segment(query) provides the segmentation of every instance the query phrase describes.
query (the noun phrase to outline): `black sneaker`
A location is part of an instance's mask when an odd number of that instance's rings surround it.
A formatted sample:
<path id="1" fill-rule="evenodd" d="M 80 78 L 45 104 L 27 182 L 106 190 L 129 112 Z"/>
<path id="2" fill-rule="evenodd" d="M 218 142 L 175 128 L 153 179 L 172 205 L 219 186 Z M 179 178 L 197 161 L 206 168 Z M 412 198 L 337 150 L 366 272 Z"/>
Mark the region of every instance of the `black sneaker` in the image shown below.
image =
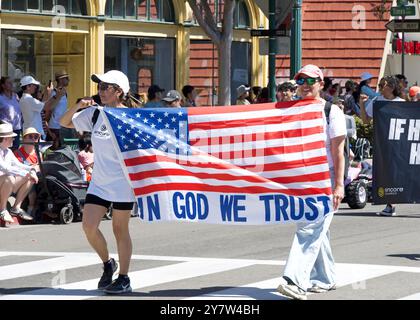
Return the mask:
<path id="1" fill-rule="evenodd" d="M 116 261 L 112 258 L 104 265 L 104 271 L 99 281 L 98 285 L 98 289 L 101 290 L 105 289 L 108 286 L 112 283 L 112 278 L 118 267 L 118 265 Z"/>
<path id="2" fill-rule="evenodd" d="M 104 292 L 108 294 L 115 294 L 128 293 L 132 292 L 132 289 L 130 285 L 130 280 L 128 276 L 122 276 L 120 275 L 117 279 L 112 282 L 108 287 L 104 289 Z"/>

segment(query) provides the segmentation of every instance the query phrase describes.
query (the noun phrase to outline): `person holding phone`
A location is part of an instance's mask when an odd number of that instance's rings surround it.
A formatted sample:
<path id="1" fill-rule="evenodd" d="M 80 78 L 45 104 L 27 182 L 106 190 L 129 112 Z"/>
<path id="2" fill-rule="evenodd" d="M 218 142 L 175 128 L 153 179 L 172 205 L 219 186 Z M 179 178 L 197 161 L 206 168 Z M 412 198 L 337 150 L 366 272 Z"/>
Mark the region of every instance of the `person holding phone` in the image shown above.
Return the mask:
<path id="1" fill-rule="evenodd" d="M 52 95 L 53 102 L 52 107 L 49 113 L 46 113 L 46 119 L 48 122 L 48 136 L 47 140 L 53 141 L 59 146 L 62 128 L 60 124 L 61 117 L 66 113 L 68 107 L 67 92 L 67 88 L 70 82 L 69 74 L 64 70 L 62 70 L 55 73 L 56 88 L 52 92 L 51 97 Z M 50 86 L 52 82 L 50 79 Z"/>
<path id="2" fill-rule="evenodd" d="M 43 111 L 48 112 L 52 109 L 54 100 L 50 98 L 53 90 L 52 86 L 45 87 L 43 95 L 41 101 L 33 96 L 39 91 L 40 82 L 35 79 L 31 76 L 24 76 L 20 81 L 20 85 L 23 91 L 23 94 L 19 102 L 20 107 L 22 114 L 24 123 L 23 124 L 23 131 L 31 127 L 35 128 L 41 135 L 42 139 L 46 139 L 46 133 L 44 130 L 42 118 L 41 113 Z"/>

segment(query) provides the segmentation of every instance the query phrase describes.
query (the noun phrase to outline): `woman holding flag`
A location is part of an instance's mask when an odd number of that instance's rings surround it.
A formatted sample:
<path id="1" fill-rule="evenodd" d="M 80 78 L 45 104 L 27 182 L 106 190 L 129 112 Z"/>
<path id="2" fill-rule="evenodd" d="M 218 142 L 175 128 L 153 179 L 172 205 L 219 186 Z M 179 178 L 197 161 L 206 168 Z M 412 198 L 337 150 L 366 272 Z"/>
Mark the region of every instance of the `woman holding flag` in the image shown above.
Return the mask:
<path id="1" fill-rule="evenodd" d="M 68 110 L 61 120 L 61 126 L 69 128 L 74 128 L 78 131 L 86 131 L 92 133 L 91 137 L 95 158 L 94 168 L 91 181 L 87 192 L 83 214 L 83 229 L 90 244 L 104 263 L 104 271 L 98 283 L 98 288 L 109 294 L 118 294 L 132 292 L 128 273 L 132 252 L 132 243 L 129 231 L 129 222 L 135 199 L 133 192 L 126 179 L 120 163 L 114 152 L 111 134 L 102 115 L 98 110 L 92 98 L 85 98 Z M 105 107 L 124 108 L 128 105 L 135 106 L 129 93 L 129 80 L 125 74 L 116 70 L 112 70 L 100 75 L 92 74 L 91 79 L 98 84 L 99 97 Z M 100 222 L 111 205 L 113 212 L 112 222 L 114 235 L 116 239 L 120 266 L 118 279 L 112 281 L 113 276 L 119 266 L 114 259 L 110 258 L 105 238 L 99 229 Z"/>

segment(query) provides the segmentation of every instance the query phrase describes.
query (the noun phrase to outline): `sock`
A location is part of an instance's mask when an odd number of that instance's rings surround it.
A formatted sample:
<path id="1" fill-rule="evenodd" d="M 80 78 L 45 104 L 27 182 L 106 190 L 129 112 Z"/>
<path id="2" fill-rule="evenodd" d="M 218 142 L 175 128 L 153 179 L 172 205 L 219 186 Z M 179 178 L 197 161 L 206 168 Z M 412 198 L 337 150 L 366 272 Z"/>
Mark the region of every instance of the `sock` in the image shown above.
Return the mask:
<path id="1" fill-rule="evenodd" d="M 128 275 L 119 274 L 118 278 L 125 280 L 129 280 L 129 279 Z"/>
<path id="2" fill-rule="evenodd" d="M 109 259 L 107 262 L 103 262 L 104 266 L 104 268 L 111 267 L 111 260 L 113 259 Z"/>

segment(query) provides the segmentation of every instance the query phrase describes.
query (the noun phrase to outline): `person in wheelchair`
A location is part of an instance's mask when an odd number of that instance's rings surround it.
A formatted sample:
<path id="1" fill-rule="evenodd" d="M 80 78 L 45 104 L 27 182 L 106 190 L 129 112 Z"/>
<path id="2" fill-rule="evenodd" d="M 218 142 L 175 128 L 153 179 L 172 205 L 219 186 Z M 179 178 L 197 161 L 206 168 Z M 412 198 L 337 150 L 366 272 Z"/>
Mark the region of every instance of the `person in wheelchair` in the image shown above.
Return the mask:
<path id="1" fill-rule="evenodd" d="M 32 188 L 34 184 L 38 183 L 38 178 L 34 167 L 20 163 L 11 150 L 9 149 L 12 145 L 14 136 L 16 136 L 11 125 L 7 123 L 1 123 L 0 126 L 0 218 L 6 222 L 13 223 L 13 219 L 11 214 L 19 217 L 25 220 L 33 220 L 32 216 L 28 215 L 20 206 Z M 12 193 L 16 193 L 16 199 L 9 213 L 7 206 L 8 199 Z"/>

